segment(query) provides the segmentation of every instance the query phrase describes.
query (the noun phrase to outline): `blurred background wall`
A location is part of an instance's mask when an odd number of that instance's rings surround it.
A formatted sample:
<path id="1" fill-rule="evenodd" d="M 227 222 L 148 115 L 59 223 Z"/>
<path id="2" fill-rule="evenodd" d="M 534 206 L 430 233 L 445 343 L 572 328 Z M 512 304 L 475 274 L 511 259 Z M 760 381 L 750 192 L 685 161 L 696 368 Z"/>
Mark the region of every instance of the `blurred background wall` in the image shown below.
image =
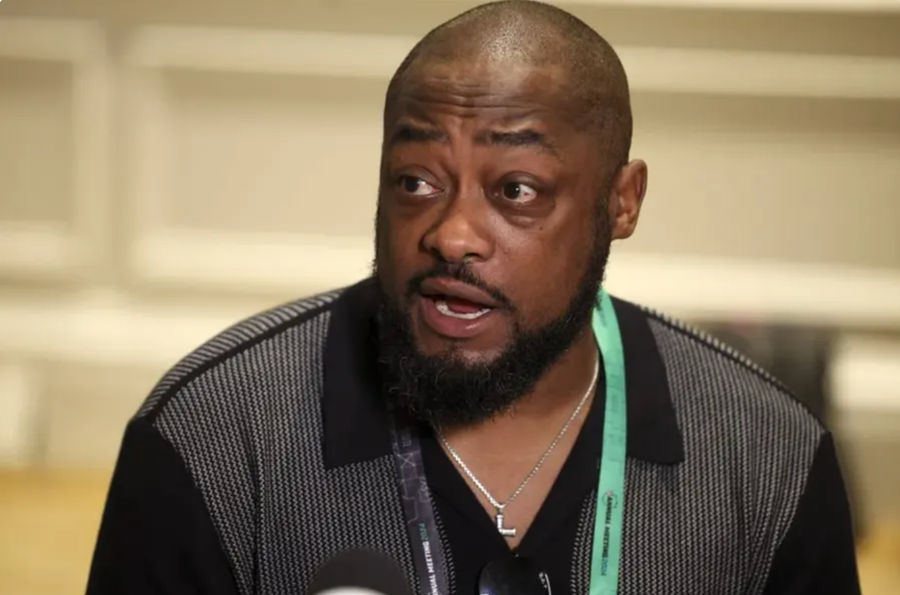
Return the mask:
<path id="1" fill-rule="evenodd" d="M 393 69 L 422 33 L 474 3 L 458 1 L 285 0 L 243 1 L 0 0 L 0 478 L 0 591 L 19 594 L 81 591 L 103 497 L 125 422 L 166 367 L 203 340 L 236 320 L 280 301 L 353 282 L 370 267 L 383 91 Z M 900 0 L 582 0 L 559 3 L 599 30 L 619 50 L 632 84 L 635 127 L 633 155 L 650 163 L 649 194 L 637 236 L 614 249 L 608 282 L 612 291 L 703 325 L 777 369 L 831 424 L 841 443 L 860 526 L 868 536 L 900 523 L 900 215 Z M 900 545 L 885 546 L 900 562 Z"/>

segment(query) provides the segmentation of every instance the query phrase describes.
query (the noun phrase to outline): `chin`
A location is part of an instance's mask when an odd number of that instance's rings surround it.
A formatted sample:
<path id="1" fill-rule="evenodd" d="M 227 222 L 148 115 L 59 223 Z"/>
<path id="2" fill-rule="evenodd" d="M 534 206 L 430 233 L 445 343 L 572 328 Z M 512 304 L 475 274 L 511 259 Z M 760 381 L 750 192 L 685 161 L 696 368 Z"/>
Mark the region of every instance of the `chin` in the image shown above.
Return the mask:
<path id="1" fill-rule="evenodd" d="M 508 346 L 509 342 L 508 337 L 480 336 L 462 339 L 446 337 L 436 333 L 425 325 L 416 320 L 413 332 L 413 346 L 422 356 L 440 358 L 470 366 L 480 366 L 489 365 L 498 360 Z"/>
<path id="2" fill-rule="evenodd" d="M 489 365 L 497 361 L 504 351 L 505 345 L 481 346 L 471 345 L 469 341 L 459 341 L 433 336 L 426 338 L 416 337 L 414 344 L 415 349 L 423 356 L 443 359 L 468 366 L 480 366 Z"/>

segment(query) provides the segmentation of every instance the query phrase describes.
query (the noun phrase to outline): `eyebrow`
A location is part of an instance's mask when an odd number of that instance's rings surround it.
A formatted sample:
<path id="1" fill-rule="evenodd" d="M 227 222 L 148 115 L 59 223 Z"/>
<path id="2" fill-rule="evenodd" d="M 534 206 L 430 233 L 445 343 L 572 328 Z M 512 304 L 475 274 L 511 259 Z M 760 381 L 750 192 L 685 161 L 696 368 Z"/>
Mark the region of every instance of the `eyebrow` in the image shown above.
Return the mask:
<path id="1" fill-rule="evenodd" d="M 425 128 L 409 124 L 402 124 L 392 134 L 389 141 L 389 146 L 393 146 L 398 144 L 438 142 L 445 143 L 449 140 L 447 134 L 435 128 Z"/>
<path id="2" fill-rule="evenodd" d="M 478 134 L 475 139 L 476 143 L 484 145 L 496 145 L 514 147 L 533 146 L 547 152 L 555 157 L 560 158 L 557 149 L 544 134 L 532 129 L 524 129 L 516 131 L 485 131 Z M 388 145 L 392 147 L 399 144 L 416 143 L 428 143 L 432 142 L 443 143 L 450 142 L 447 134 L 439 129 L 419 126 L 407 122 L 398 126 L 391 136 Z"/>
<path id="3" fill-rule="evenodd" d="M 530 146 L 535 146 L 557 157 L 559 156 L 556 148 L 547 138 L 544 134 L 531 129 L 525 129 L 516 131 L 489 131 L 479 134 L 476 138 L 476 142 L 484 144 L 509 146 L 513 147 Z"/>

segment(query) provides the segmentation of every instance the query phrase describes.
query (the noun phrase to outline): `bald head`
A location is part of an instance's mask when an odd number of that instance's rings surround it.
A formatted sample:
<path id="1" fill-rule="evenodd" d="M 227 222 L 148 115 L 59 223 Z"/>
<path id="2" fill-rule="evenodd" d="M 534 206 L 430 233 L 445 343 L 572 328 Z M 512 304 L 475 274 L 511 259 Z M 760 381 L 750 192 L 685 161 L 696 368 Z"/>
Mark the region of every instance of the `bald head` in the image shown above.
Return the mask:
<path id="1" fill-rule="evenodd" d="M 477 7 L 432 30 L 411 51 L 390 82 L 386 102 L 376 229 L 376 273 L 381 294 L 380 351 L 389 392 L 416 414 L 437 425 L 479 422 L 509 408 L 516 400 L 541 389 L 542 378 L 571 378 L 564 361 L 577 352 L 586 370 L 597 354 L 590 321 L 612 239 L 629 238 L 636 224 L 646 185 L 646 165 L 640 160 L 628 161 L 631 121 L 627 83 L 621 64 L 608 44 L 588 26 L 562 10 L 538 2 L 506 1 Z M 559 394 L 557 380 L 546 380 L 550 393 Z"/>
<path id="2" fill-rule="evenodd" d="M 388 88 L 385 106 L 385 120 L 389 119 L 397 98 L 407 88 L 436 69 L 452 69 L 467 73 L 474 69 L 494 71 L 522 68 L 554 72 L 551 80 L 558 93 L 569 98 L 573 104 L 569 114 L 574 126 L 595 132 L 611 165 L 618 167 L 628 162 L 632 125 L 628 86 L 625 72 L 615 52 L 603 38 L 578 18 L 551 5 L 525 0 L 506 0 L 476 7 L 433 29 L 411 50 L 394 75 Z"/>

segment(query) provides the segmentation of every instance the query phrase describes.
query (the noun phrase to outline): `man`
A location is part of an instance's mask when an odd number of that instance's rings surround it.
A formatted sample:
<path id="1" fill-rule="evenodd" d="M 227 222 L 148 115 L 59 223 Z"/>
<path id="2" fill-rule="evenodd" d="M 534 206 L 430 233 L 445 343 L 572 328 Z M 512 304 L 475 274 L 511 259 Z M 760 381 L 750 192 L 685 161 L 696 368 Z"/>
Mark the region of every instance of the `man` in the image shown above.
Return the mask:
<path id="1" fill-rule="evenodd" d="M 496 581 L 530 581 L 532 592 L 711 593 L 857 593 L 858 589 L 848 508 L 830 434 L 772 378 L 730 350 L 658 315 L 598 294 L 611 240 L 630 237 L 637 223 L 647 182 L 646 164 L 628 158 L 632 121 L 625 74 L 613 50 L 591 28 L 559 9 L 532 2 L 500 2 L 473 9 L 431 31 L 401 64 L 386 93 L 374 278 L 348 288 L 290 304 L 242 322 L 191 354 L 164 377 L 127 428 L 102 524 L 88 589 L 92 593 L 305 593 L 323 563 L 349 549 L 373 550 L 394 559 L 415 593 L 486 593 Z"/>

